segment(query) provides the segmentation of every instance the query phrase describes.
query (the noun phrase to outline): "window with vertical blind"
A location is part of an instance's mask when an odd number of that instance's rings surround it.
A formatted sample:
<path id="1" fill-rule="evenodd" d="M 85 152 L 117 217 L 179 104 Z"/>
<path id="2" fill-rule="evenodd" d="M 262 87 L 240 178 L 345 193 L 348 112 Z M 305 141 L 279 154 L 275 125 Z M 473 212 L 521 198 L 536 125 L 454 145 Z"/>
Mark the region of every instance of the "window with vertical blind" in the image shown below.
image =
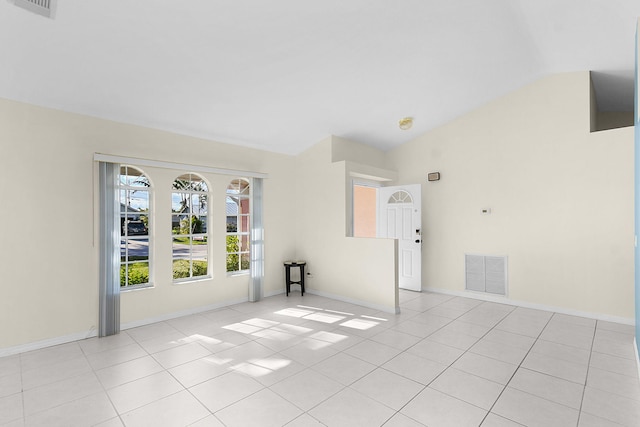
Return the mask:
<path id="1" fill-rule="evenodd" d="M 250 235 L 234 249 L 239 273 L 248 273 L 249 301 L 258 301 L 262 296 L 262 284 L 264 276 L 264 238 L 262 206 L 264 173 L 211 167 L 98 153 L 94 153 L 98 176 L 97 191 L 99 240 L 99 307 L 98 334 L 102 337 L 117 334 L 120 330 L 120 296 L 127 291 L 142 288 L 154 292 L 152 284 L 160 288 L 168 283 L 196 282 L 200 279 L 211 279 L 213 270 L 210 260 L 211 249 L 209 243 L 212 222 L 209 201 L 211 187 L 202 174 L 225 176 L 232 181 L 228 192 L 239 208 L 232 223 L 236 224 L 235 236 Z M 157 274 L 154 253 L 157 231 L 155 226 L 159 217 L 165 230 L 160 233 L 160 250 L 171 249 L 173 281 L 163 266 L 161 275 Z M 153 185 L 155 169 L 172 170 L 175 178 L 159 188 Z M 171 214 L 167 206 L 158 218 L 154 207 L 157 200 L 171 201 Z M 219 232 L 226 234 L 221 228 L 224 221 L 218 221 Z M 237 181 L 237 176 L 242 176 L 244 182 Z M 170 221 L 171 233 L 167 231 Z"/>

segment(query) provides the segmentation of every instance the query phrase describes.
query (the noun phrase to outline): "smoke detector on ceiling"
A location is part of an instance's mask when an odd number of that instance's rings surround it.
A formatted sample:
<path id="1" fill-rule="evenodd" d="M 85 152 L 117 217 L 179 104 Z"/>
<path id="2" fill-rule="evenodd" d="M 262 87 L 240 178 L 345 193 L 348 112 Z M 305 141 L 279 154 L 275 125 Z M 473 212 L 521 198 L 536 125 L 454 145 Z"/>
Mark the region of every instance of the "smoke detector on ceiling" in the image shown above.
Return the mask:
<path id="1" fill-rule="evenodd" d="M 56 0 L 13 0 L 13 3 L 17 6 L 35 13 L 49 18 L 53 18 L 53 14 L 55 7 Z"/>

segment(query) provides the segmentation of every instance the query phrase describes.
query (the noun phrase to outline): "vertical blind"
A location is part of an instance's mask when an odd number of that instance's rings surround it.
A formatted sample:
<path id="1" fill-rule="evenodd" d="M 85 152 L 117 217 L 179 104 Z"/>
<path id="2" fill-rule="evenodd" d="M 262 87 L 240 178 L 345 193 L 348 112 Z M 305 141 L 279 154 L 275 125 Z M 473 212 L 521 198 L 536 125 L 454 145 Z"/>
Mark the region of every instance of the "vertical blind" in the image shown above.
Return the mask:
<path id="1" fill-rule="evenodd" d="M 120 241 L 119 202 L 117 189 L 118 183 L 119 165 L 114 163 L 100 162 L 99 167 L 100 207 L 100 232 L 99 299 L 99 323 L 98 332 L 100 337 L 117 334 L 120 330 L 120 281 L 119 277 L 120 263 Z"/>
<path id="2" fill-rule="evenodd" d="M 259 301 L 261 297 L 264 274 L 264 238 L 263 215 L 263 178 L 253 178 L 251 188 L 252 201 L 251 204 L 253 211 L 251 217 L 252 221 L 251 228 L 251 258 L 250 273 L 249 296 L 249 301 L 254 302 Z"/>

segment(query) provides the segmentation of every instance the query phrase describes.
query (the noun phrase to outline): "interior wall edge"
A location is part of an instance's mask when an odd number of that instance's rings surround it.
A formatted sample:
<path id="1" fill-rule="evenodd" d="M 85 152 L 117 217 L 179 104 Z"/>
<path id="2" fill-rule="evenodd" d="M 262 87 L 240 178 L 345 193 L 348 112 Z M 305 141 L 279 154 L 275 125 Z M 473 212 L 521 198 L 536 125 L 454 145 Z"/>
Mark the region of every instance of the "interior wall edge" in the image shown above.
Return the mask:
<path id="1" fill-rule="evenodd" d="M 640 355 L 638 349 L 639 348 L 637 338 L 634 337 L 634 347 L 636 363 L 637 364 L 638 376 L 640 379 Z"/>

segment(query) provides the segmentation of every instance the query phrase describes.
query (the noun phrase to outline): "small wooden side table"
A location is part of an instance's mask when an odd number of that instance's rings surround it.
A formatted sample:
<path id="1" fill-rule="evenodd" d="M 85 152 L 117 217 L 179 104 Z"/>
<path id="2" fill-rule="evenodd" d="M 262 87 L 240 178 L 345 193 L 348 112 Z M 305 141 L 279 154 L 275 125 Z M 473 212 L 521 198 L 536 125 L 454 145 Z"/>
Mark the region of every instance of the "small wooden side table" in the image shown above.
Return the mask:
<path id="1" fill-rule="evenodd" d="M 285 273 L 286 295 L 289 296 L 290 288 L 291 284 L 299 284 L 301 287 L 301 294 L 304 295 L 305 288 L 304 281 L 304 270 L 306 265 L 306 261 L 284 261 Z M 293 267 L 298 267 L 300 272 L 300 280 L 296 281 L 291 281 L 291 268 L 295 268 Z"/>

